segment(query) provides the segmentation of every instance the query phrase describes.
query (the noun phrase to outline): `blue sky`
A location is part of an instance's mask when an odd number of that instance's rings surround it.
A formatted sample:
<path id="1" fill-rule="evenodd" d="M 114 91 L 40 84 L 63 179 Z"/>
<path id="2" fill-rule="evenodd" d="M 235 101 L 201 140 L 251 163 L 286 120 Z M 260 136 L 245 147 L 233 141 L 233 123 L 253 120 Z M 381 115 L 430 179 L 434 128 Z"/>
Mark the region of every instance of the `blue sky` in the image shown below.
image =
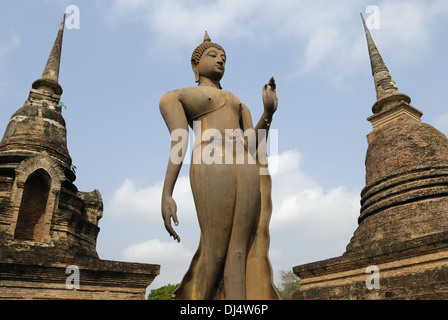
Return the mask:
<path id="1" fill-rule="evenodd" d="M 169 134 L 158 108 L 159 99 L 166 91 L 195 85 L 190 63 L 191 54 L 207 30 L 212 40 L 222 45 L 227 53 L 226 73 L 221 84 L 249 107 L 255 123 L 262 113 L 261 89 L 271 76 L 276 78 L 279 106 L 271 127 L 278 131 L 278 154 L 271 154 L 278 162 L 278 170 L 273 176 L 273 214 L 271 222 L 271 259 L 277 283 L 279 270 L 290 270 L 293 266 L 341 255 L 356 228 L 359 211 L 359 195 L 364 185 L 364 160 L 367 147 L 366 135 L 371 131 L 371 124 L 366 120 L 376 99 L 360 12 L 368 19 L 371 13 L 365 11 L 370 4 L 379 9 L 379 29 L 372 29 L 371 33 L 400 91 L 411 96 L 411 104 L 423 112 L 422 120 L 448 134 L 448 110 L 445 96 L 447 92 L 448 1 L 386 1 L 214 0 L 185 0 L 69 1 L 57 0 L 29 1 L 19 0 L 0 2 L 0 130 L 4 131 L 11 115 L 24 104 L 33 81 L 40 77 L 56 35 L 62 16 L 68 6 L 75 5 L 79 8 L 79 28 L 65 29 L 59 82 L 64 90 L 61 101 L 68 107 L 62 111 L 67 124 L 69 152 L 77 169 L 76 184 L 80 191 L 101 190 L 105 207 L 97 247 L 101 259 L 161 264 L 161 272 L 149 289 L 180 281 L 197 247 L 199 232 L 189 186 L 188 165 L 183 168 L 174 193 L 178 208 L 179 226 L 175 228 L 182 240 L 179 245 L 165 231 L 160 213 L 160 195 L 169 154 Z"/>

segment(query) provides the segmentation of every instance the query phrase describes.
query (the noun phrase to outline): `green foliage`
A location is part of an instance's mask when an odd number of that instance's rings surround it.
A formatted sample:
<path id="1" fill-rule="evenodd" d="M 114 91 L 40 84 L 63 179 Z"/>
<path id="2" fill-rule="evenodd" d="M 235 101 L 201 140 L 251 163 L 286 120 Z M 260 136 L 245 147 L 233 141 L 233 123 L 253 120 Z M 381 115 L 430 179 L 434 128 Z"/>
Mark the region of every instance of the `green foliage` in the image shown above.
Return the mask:
<path id="1" fill-rule="evenodd" d="M 148 295 L 147 299 L 150 300 L 173 300 L 172 298 L 172 294 L 174 291 L 179 285 L 179 284 L 174 285 L 170 284 L 169 284 L 156 289 L 152 289 Z"/>
<path id="2" fill-rule="evenodd" d="M 293 293 L 299 290 L 300 286 L 300 279 L 291 271 L 280 271 L 280 275 L 281 277 L 280 282 L 276 288 L 282 300 L 291 300 Z M 169 284 L 156 289 L 152 289 L 148 295 L 147 300 L 172 300 L 172 294 L 174 291 L 180 284 Z"/>
<path id="3" fill-rule="evenodd" d="M 281 280 L 280 281 L 279 285 L 277 286 L 277 290 L 282 300 L 291 300 L 292 298 L 293 293 L 294 293 L 299 290 L 300 286 L 300 279 L 291 271 L 280 271 Z"/>
<path id="4" fill-rule="evenodd" d="M 64 107 L 62 108 L 67 109 L 67 106 L 61 101 L 60 100 L 59 105 L 61 108 Z"/>

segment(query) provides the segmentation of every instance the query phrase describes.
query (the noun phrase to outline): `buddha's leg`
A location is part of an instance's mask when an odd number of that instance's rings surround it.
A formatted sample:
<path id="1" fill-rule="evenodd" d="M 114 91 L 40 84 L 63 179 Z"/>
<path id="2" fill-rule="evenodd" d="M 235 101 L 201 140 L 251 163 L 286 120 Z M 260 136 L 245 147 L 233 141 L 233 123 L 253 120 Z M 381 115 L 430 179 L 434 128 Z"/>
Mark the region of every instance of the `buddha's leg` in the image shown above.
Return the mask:
<path id="1" fill-rule="evenodd" d="M 224 274 L 224 280 L 225 298 L 231 300 L 237 300 L 246 299 L 246 264 L 248 245 L 253 229 L 255 218 L 259 215 L 260 205 L 260 188 L 258 171 L 256 165 L 244 164 L 235 165 L 237 173 L 235 209 L 231 237 L 225 263 Z"/>
<path id="2" fill-rule="evenodd" d="M 228 247 L 232 227 L 236 192 L 236 177 L 234 165 L 216 164 L 209 165 L 205 164 L 192 164 L 190 170 L 190 179 L 199 222 L 201 230 L 201 254 L 198 258 L 194 275 L 194 285 L 195 295 L 197 299 L 209 299 L 213 298 L 215 285 L 222 270 Z"/>
<path id="3" fill-rule="evenodd" d="M 271 264 L 269 258 L 269 224 L 272 212 L 272 204 L 271 193 L 272 181 L 270 175 L 260 175 L 261 207 L 260 215 L 258 219 L 256 234 L 249 250 L 246 269 L 246 298 L 249 300 L 278 300 L 279 298 L 273 282 L 273 273 Z"/>

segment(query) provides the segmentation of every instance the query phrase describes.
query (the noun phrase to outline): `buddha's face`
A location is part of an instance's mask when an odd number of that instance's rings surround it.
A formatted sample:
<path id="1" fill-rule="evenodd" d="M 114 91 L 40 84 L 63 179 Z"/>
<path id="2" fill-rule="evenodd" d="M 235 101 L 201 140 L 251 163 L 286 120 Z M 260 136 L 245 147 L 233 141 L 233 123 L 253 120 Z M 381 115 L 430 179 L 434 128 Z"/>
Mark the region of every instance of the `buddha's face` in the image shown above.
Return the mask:
<path id="1" fill-rule="evenodd" d="M 210 47 L 205 51 L 201 57 L 199 62 L 195 68 L 196 68 L 195 72 L 197 72 L 199 76 L 202 76 L 216 81 L 220 81 L 224 74 L 225 70 L 226 55 L 225 55 L 224 51 L 218 49 L 213 47 Z"/>

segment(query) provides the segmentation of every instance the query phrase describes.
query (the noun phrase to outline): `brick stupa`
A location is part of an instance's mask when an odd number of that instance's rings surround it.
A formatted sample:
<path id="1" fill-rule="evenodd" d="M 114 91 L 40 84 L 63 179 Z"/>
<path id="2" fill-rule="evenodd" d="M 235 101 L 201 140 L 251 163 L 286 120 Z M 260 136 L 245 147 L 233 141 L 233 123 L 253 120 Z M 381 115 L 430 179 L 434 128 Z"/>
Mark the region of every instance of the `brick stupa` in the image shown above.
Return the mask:
<path id="1" fill-rule="evenodd" d="M 410 105 L 411 100 L 407 95 L 400 93 L 390 75 L 363 19 L 374 81 L 377 95 L 377 100 L 372 109 L 373 115 L 367 119 L 372 123 L 373 129 L 367 136 L 368 146 L 365 163 L 366 167 L 366 185 L 361 194 L 361 211 L 358 220 L 359 224 L 343 256 L 293 267 L 293 271 L 301 278 L 301 289 L 293 295 L 295 299 L 448 299 L 448 138 L 431 126 L 421 121 L 422 112 Z"/>
<path id="2" fill-rule="evenodd" d="M 41 78 L 33 83 L 28 97 L 23 106 L 11 117 L 0 145 L 0 299 L 143 299 L 148 286 L 159 273 L 160 265 L 119 262 L 99 259 L 96 249 L 96 242 L 99 231 L 98 222 L 103 214 L 103 203 L 100 191 L 80 192 L 74 184 L 76 176 L 67 147 L 66 136 L 66 127 L 59 103 L 62 92 L 62 88 L 58 82 L 62 43 L 65 20 L 65 14 Z M 79 271 L 79 289 L 67 284 L 67 278 L 71 276 L 72 269 L 74 265 Z"/>

